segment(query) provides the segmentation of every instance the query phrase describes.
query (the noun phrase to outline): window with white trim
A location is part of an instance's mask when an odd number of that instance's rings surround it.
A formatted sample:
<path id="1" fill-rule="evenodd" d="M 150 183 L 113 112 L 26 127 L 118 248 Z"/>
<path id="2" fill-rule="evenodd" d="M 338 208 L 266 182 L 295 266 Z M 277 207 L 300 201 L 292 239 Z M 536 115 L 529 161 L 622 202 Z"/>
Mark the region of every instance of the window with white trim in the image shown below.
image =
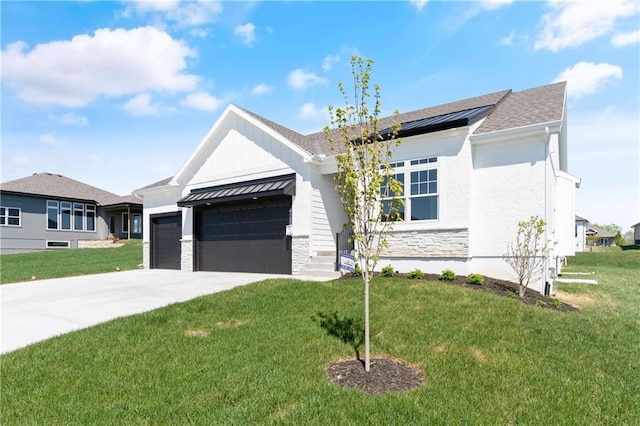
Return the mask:
<path id="1" fill-rule="evenodd" d="M 0 207 L 0 225 L 5 226 L 13 226 L 17 227 L 21 226 L 21 209 L 12 207 Z"/>
<path id="2" fill-rule="evenodd" d="M 85 204 L 86 220 L 86 231 L 89 231 L 94 232 L 96 229 L 95 220 L 96 222 L 96 207 L 95 205 L 87 204 L 86 206 Z"/>
<path id="3" fill-rule="evenodd" d="M 60 202 L 60 229 L 65 230 L 71 230 L 72 203 L 68 202 Z"/>
<path id="4" fill-rule="evenodd" d="M 47 229 L 54 230 L 58 230 L 58 213 L 59 205 L 58 201 L 48 200 L 47 203 Z"/>
<path id="5" fill-rule="evenodd" d="M 74 226 L 74 230 L 79 231 L 84 231 L 84 204 L 80 203 L 73 203 L 73 214 Z"/>
<path id="6" fill-rule="evenodd" d="M 387 212 L 393 200 L 398 198 L 404 200 L 404 207 L 400 207 L 397 216 L 394 220 L 413 221 L 438 220 L 438 201 L 439 197 L 438 178 L 438 163 L 436 156 L 414 160 L 392 163 L 393 177 L 402 184 L 403 194 L 391 194 L 389 188 L 384 182 L 381 191 L 381 208 Z"/>
<path id="7" fill-rule="evenodd" d="M 96 205 L 73 202 L 53 200 L 47 200 L 47 222 L 46 227 L 48 230 L 79 231 L 84 231 L 95 232 L 96 210 Z"/>
<path id="8" fill-rule="evenodd" d="M 68 241 L 47 241 L 46 243 L 46 247 L 49 248 L 69 248 L 70 246 L 70 242 Z"/>
<path id="9" fill-rule="evenodd" d="M 142 215 L 140 214 L 133 214 L 132 217 L 132 233 L 137 234 L 141 234 L 142 232 Z"/>

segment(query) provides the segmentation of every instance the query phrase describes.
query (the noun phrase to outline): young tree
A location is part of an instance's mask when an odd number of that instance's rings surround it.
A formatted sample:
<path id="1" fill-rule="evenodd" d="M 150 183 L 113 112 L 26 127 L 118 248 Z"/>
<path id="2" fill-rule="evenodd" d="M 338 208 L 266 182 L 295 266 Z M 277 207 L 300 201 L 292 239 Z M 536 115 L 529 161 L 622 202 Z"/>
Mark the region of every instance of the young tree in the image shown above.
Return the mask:
<path id="1" fill-rule="evenodd" d="M 548 242 L 542 240 L 545 230 L 546 222 L 537 216 L 533 216 L 527 221 L 522 221 L 518 223 L 518 230 L 516 240 L 508 244 L 507 252 L 502 258 L 513 268 L 518 278 L 519 290 L 519 297 L 524 297 L 526 291 L 532 279 L 539 277 L 543 270 L 546 261 L 548 250 Z"/>
<path id="2" fill-rule="evenodd" d="M 383 209 L 380 206 L 381 191 L 387 196 L 398 196 L 402 194 L 402 186 L 393 176 L 390 164 L 393 154 L 393 149 L 401 143 L 397 137 L 400 125 L 395 119 L 392 126 L 385 129 L 379 129 L 380 101 L 380 89 L 378 85 L 373 85 L 373 96 L 370 91 L 370 72 L 373 61 L 354 56 L 350 59 L 353 78 L 353 100 L 347 95 L 343 83 L 339 83 L 339 88 L 346 106 L 340 108 L 329 107 L 332 129 L 328 125 L 323 132 L 336 154 L 338 172 L 336 176 L 336 187 L 353 231 L 353 241 L 357 259 L 362 264 L 364 288 L 365 356 L 365 370 L 370 372 L 370 348 L 369 293 L 370 280 L 380 255 L 387 244 L 386 237 L 390 230 L 394 219 L 398 216 L 398 208 L 402 201 L 396 198 Z"/>

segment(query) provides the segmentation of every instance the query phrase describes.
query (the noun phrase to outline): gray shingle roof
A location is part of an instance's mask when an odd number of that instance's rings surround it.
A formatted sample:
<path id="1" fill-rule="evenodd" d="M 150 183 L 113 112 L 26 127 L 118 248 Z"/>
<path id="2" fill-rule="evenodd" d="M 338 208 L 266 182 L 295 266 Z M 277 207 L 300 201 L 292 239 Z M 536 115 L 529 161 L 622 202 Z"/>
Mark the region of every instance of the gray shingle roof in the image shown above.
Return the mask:
<path id="1" fill-rule="evenodd" d="M 8 192 L 45 197 L 59 198 L 75 200 L 90 201 L 102 206 L 121 204 L 135 204 L 142 205 L 142 200 L 136 197 L 131 195 L 123 197 L 101 189 L 83 183 L 58 174 L 48 173 L 37 173 L 30 176 L 0 184 L 0 192 Z"/>
<path id="2" fill-rule="evenodd" d="M 566 82 L 560 82 L 513 93 L 506 97 L 500 105 L 482 124 L 473 134 L 480 134 L 535 124 L 561 120 L 563 116 Z"/>
<path id="3" fill-rule="evenodd" d="M 392 116 L 382 118 L 379 120 L 378 129 L 381 130 L 392 127 L 396 120 L 401 123 L 406 123 L 456 112 L 475 108 L 488 105 L 495 105 L 499 103 L 511 92 L 509 89 L 501 91 L 444 104 L 425 108 L 409 112 L 401 113 L 396 117 Z M 316 154 L 322 153 L 329 154 L 332 152 L 332 148 L 327 141 L 323 132 L 318 132 L 306 136 L 308 145 L 315 147 L 319 146 L 322 152 L 312 151 L 308 151 Z M 331 130 L 331 136 L 336 137 L 338 132 Z"/>
<path id="4" fill-rule="evenodd" d="M 513 92 L 509 89 L 404 113 L 400 113 L 397 117 L 392 116 L 381 118 L 378 126 L 379 130 L 392 127 L 396 119 L 400 124 L 439 116 L 489 105 L 497 105 L 474 134 L 482 134 L 510 128 L 516 128 L 529 125 L 561 120 L 564 112 L 564 103 L 566 87 L 566 82 L 560 82 L 517 92 Z M 246 109 L 239 108 L 291 141 L 297 144 L 311 154 L 332 154 L 332 148 L 322 131 L 306 135 L 301 134 L 278 124 Z M 331 135 L 337 136 L 337 132 L 333 129 Z"/>

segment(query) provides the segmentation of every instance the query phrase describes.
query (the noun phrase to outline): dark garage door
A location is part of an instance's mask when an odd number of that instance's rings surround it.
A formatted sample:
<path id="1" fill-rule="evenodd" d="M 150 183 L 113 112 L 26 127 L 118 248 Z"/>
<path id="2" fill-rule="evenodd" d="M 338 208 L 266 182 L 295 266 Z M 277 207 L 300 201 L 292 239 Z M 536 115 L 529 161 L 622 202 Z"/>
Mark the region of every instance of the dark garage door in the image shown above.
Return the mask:
<path id="1" fill-rule="evenodd" d="M 181 269 L 181 244 L 180 240 L 182 236 L 181 214 L 161 216 L 151 218 L 151 268 L 160 269 Z"/>
<path id="2" fill-rule="evenodd" d="M 291 274 L 291 245 L 286 233 L 286 227 L 289 223 L 291 202 L 291 196 L 271 197 L 228 204 L 219 204 L 214 206 L 200 207 L 195 211 L 196 233 L 197 269 L 203 271 L 251 272 Z"/>

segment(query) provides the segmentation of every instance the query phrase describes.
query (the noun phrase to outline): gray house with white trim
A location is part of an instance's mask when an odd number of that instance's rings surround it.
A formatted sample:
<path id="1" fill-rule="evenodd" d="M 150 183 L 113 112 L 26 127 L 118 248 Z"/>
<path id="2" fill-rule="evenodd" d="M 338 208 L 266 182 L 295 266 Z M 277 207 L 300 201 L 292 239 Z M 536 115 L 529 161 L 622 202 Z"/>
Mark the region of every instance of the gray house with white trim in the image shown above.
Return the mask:
<path id="1" fill-rule="evenodd" d="M 0 184 L 0 253 L 5 254 L 36 251 L 50 249 L 75 248 L 81 247 L 85 241 L 94 240 L 142 238 L 142 200 L 134 195 L 120 196 L 57 174 L 49 173 L 36 173 L 34 175 Z"/>

